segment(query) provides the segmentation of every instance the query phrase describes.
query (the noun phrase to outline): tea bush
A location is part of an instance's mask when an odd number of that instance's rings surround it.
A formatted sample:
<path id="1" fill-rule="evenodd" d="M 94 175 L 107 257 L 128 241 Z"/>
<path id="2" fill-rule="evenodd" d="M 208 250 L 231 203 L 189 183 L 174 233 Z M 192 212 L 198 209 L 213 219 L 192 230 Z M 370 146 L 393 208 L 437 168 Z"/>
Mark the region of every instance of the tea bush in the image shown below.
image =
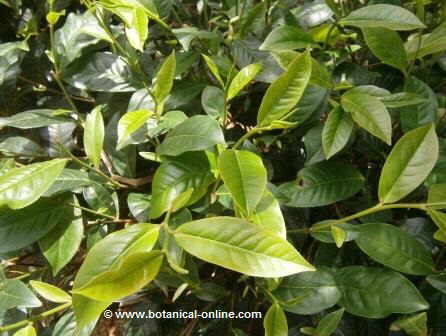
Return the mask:
<path id="1" fill-rule="evenodd" d="M 196 0 L 0 0 L 0 334 L 21 336 L 44 335 L 164 335 L 262 335 L 273 336 L 298 335 L 446 335 L 446 212 L 446 53 L 446 2 L 442 0 L 296 0 Z M 120 313 L 153 312 L 260 312 L 264 318 L 130 318 Z"/>

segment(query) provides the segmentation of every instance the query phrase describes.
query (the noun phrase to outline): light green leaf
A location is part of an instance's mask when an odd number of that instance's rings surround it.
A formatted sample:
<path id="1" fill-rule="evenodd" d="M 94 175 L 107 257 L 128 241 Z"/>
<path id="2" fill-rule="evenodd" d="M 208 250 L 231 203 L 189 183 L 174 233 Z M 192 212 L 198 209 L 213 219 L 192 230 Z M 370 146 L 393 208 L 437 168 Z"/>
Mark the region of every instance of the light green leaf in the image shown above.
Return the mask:
<path id="1" fill-rule="evenodd" d="M 252 214 L 247 218 L 253 223 L 259 225 L 259 226 L 277 233 L 282 238 L 286 239 L 286 230 L 285 221 L 279 204 L 271 192 L 266 189 L 261 199 Z"/>
<path id="2" fill-rule="evenodd" d="M 286 183 L 279 186 L 278 191 L 279 198 L 285 205 L 293 207 L 310 207 L 323 206 L 340 201 L 352 196 L 360 190 L 364 184 L 364 177 L 353 167 L 346 164 L 334 162 L 322 162 L 302 169 L 298 175 L 298 180 Z"/>
<path id="3" fill-rule="evenodd" d="M 378 98 L 384 103 L 386 107 L 392 108 L 396 108 L 417 105 L 422 104 L 427 102 L 427 99 L 420 95 L 416 93 L 406 92 L 402 92 L 400 93 L 392 94 L 383 96 Z"/>
<path id="4" fill-rule="evenodd" d="M 349 266 L 338 271 L 337 276 L 337 282 L 343 294 L 340 304 L 348 312 L 354 315 L 370 318 L 383 318 L 393 313 L 397 313 L 406 314 L 428 309 L 429 305 L 422 296 L 414 285 L 407 278 L 396 272 L 387 269 L 359 266 Z"/>
<path id="5" fill-rule="evenodd" d="M 331 232 L 336 245 L 339 248 L 341 248 L 346 239 L 347 236 L 346 231 L 345 232 L 342 228 L 335 225 L 332 225 L 331 228 Z"/>
<path id="6" fill-rule="evenodd" d="M 361 127 L 373 135 L 379 138 L 389 145 L 391 144 L 392 128 L 391 118 L 384 104 L 377 98 L 367 94 L 354 92 L 351 90 L 344 94 L 341 99 L 341 103 L 344 110 L 351 113 L 353 120 Z"/>
<path id="7" fill-rule="evenodd" d="M 435 209 L 445 209 L 446 207 L 446 184 L 435 184 L 430 187 L 428 195 L 428 203 L 433 205 L 430 205 L 430 208 Z"/>
<path id="8" fill-rule="evenodd" d="M 391 324 L 390 330 L 395 331 L 404 330 L 405 333 L 410 336 L 428 336 L 427 319 L 427 313 L 423 312 L 412 316 L 401 318 Z"/>
<path id="9" fill-rule="evenodd" d="M 60 115 L 57 110 L 45 109 L 36 109 L 34 110 L 30 110 L 23 112 L 18 113 L 11 116 L 10 117 L 0 118 L 0 127 L 7 126 L 22 129 L 29 129 L 42 127 L 49 126 L 55 124 L 61 124 L 74 121 L 70 118 L 68 116 Z"/>
<path id="10" fill-rule="evenodd" d="M 73 208 L 67 208 L 65 216 L 62 221 L 59 221 L 54 228 L 39 241 L 39 245 L 42 252 L 50 264 L 53 272 L 54 276 L 73 258 L 78 251 L 83 237 L 84 229 L 82 217 L 82 210 L 77 208 L 71 207 Z M 79 205 L 76 197 L 73 197 L 73 202 L 75 205 Z"/>
<path id="11" fill-rule="evenodd" d="M 21 329 L 16 332 L 15 332 L 13 336 L 37 336 L 36 332 L 33 326 L 31 325 L 29 325 Z"/>
<path id="12" fill-rule="evenodd" d="M 12 308 L 16 308 L 20 307 L 27 308 L 39 307 L 42 305 L 40 301 L 28 287 L 19 280 L 9 279 L 1 283 L 0 294 L 0 312 L 4 312 Z"/>
<path id="13" fill-rule="evenodd" d="M 149 21 L 146 13 L 143 8 L 136 8 L 132 9 L 131 16 L 131 20 L 129 24 L 130 25 L 126 25 L 125 30 L 126 35 L 129 42 L 132 47 L 142 52 L 144 49 L 144 45 L 147 39 L 148 35 L 148 25 Z"/>
<path id="14" fill-rule="evenodd" d="M 174 236 L 179 245 L 191 254 L 206 261 L 247 275 L 261 277 L 281 277 L 301 272 L 315 270 L 296 250 L 292 245 L 278 236 L 241 219 L 230 217 L 214 217 L 190 222 L 182 225 L 175 231 Z"/>
<path id="15" fill-rule="evenodd" d="M 301 315 L 309 315 L 318 313 L 335 305 L 341 297 L 341 293 L 336 284 L 334 276 L 322 268 L 320 268 L 313 272 L 304 272 L 284 278 L 277 289 L 272 293 L 279 301 L 282 307 L 287 311 Z"/>
<path id="16" fill-rule="evenodd" d="M 276 28 L 270 32 L 263 43 L 259 48 L 260 50 L 277 51 L 299 49 L 303 49 L 315 44 L 315 43 L 311 35 L 300 28 L 296 26 L 287 25 L 283 25 Z"/>
<path id="17" fill-rule="evenodd" d="M 362 29 L 365 40 L 368 46 L 375 56 L 383 62 L 400 70 L 405 73 L 408 65 L 408 61 L 402 40 L 398 33 L 387 28 L 373 27 L 365 27 Z"/>
<path id="18" fill-rule="evenodd" d="M 352 133 L 354 124 L 350 114 L 346 112 L 339 106 L 332 110 L 329 114 L 323 129 L 322 136 L 322 142 L 323 148 L 325 155 L 328 159 L 344 148 L 348 141 Z"/>
<path id="19" fill-rule="evenodd" d="M 196 115 L 186 120 L 178 125 L 168 133 L 162 144 L 157 149 L 158 154 L 161 155 L 177 156 L 188 151 L 202 151 L 218 144 L 224 145 L 225 143 L 224 136 L 219 124 L 216 120 L 208 116 Z"/>
<path id="20" fill-rule="evenodd" d="M 175 76 L 176 66 L 176 60 L 175 53 L 176 52 L 172 51 L 171 55 L 167 57 L 159 70 L 157 74 L 156 80 L 153 89 L 153 94 L 158 104 L 163 104 L 166 99 L 170 93 L 172 89 Z"/>
<path id="21" fill-rule="evenodd" d="M 227 92 L 227 99 L 228 101 L 235 97 L 243 88 L 251 82 L 262 69 L 262 63 L 254 63 L 256 64 L 251 64 L 247 66 L 240 70 L 232 80 Z"/>
<path id="22" fill-rule="evenodd" d="M 322 336 L 329 336 L 333 334 L 336 330 L 343 316 L 345 310 L 343 309 L 339 309 L 326 315 L 322 318 L 317 327 L 315 331 L 315 335 Z"/>
<path id="23" fill-rule="evenodd" d="M 73 293 L 82 295 L 95 300 L 106 302 L 112 302 L 135 293 L 155 278 L 158 273 L 163 260 L 163 254 L 159 251 L 153 251 L 149 252 L 143 252 L 133 253 L 124 257 L 115 265 L 105 272 L 97 276 L 80 288 L 73 289 Z"/>
<path id="24" fill-rule="evenodd" d="M 58 303 L 71 302 L 71 296 L 67 293 L 61 289 L 55 286 L 43 282 L 31 280 L 30 283 L 31 287 L 42 297 L 49 301 Z"/>
<path id="25" fill-rule="evenodd" d="M 264 318 L 263 324 L 265 331 L 265 336 L 288 336 L 288 326 L 286 316 L 281 307 L 277 304 L 273 304 L 268 310 Z"/>
<path id="26" fill-rule="evenodd" d="M 309 52 L 305 52 L 294 59 L 286 71 L 275 80 L 268 88 L 263 98 L 258 112 L 257 121 L 258 126 L 262 127 L 270 125 L 273 121 L 284 119 L 292 109 L 300 100 L 310 80 L 312 69 L 311 58 Z"/>
<path id="27" fill-rule="evenodd" d="M 360 233 L 358 237 L 355 241 L 361 250 L 374 260 L 386 266 L 401 272 L 416 275 L 425 275 L 432 274 L 436 268 L 430 252 L 416 238 L 396 227 L 388 224 L 374 223 L 372 224 L 364 224 L 360 226 Z"/>
<path id="28" fill-rule="evenodd" d="M 209 160 L 205 153 L 201 152 L 189 152 L 170 159 L 162 164 L 157 170 L 153 179 L 152 186 L 152 201 L 150 209 L 150 218 L 157 218 L 167 211 L 172 208 L 174 201 L 183 193 L 190 189 L 194 190 L 184 205 L 193 204 L 205 195 L 208 187 L 215 179 L 211 171 Z"/>
<path id="29" fill-rule="evenodd" d="M 203 57 L 209 69 L 214 76 L 217 80 L 223 89 L 225 86 L 225 85 L 219 71 L 217 66 L 213 60 L 212 59 L 212 58 L 206 55 L 202 54 Z"/>
<path id="30" fill-rule="evenodd" d="M 267 181 L 267 172 L 260 157 L 253 153 L 246 151 L 231 150 L 223 151 L 219 158 L 219 167 L 221 176 L 226 186 L 231 193 L 237 205 L 248 215 L 252 213 L 261 199 L 265 190 Z"/>
<path id="31" fill-rule="evenodd" d="M 436 210 L 430 209 L 428 209 L 428 213 L 431 218 L 438 227 L 440 232 L 442 232 L 443 235 L 446 235 L 446 214 L 442 212 Z"/>
<path id="32" fill-rule="evenodd" d="M 61 173 L 67 161 L 66 159 L 56 159 L 45 162 L 30 164 L 19 168 L 15 168 L 10 170 L 0 177 L 0 207 L 5 205 L 12 209 L 21 209 L 33 203 L 39 199 L 43 193 L 47 191 L 55 180 Z"/>
<path id="33" fill-rule="evenodd" d="M 407 53 L 410 60 L 417 58 L 422 58 L 428 55 L 438 53 L 446 50 L 446 23 L 444 22 L 440 25 L 429 34 L 419 35 L 414 36 L 405 43 L 405 48 Z"/>
<path id="34" fill-rule="evenodd" d="M 89 159 L 97 169 L 99 167 L 101 159 L 101 153 L 103 148 L 104 136 L 104 123 L 101 110 L 102 110 L 102 106 L 96 106 L 91 113 L 87 115 L 85 122 L 84 133 L 84 139 L 83 137 L 85 151 Z"/>
<path id="35" fill-rule="evenodd" d="M 439 146 L 434 124 L 430 124 L 411 131 L 405 134 L 397 143 L 392 150 L 383 167 L 379 183 L 379 200 L 383 203 L 392 203 L 400 200 L 420 185 L 429 174 L 436 162 L 438 157 Z"/>
<path id="36" fill-rule="evenodd" d="M 148 110 L 143 109 L 125 113 L 121 118 L 118 123 L 118 143 L 116 149 L 119 150 L 123 148 L 129 144 L 131 140 L 131 136 L 145 124 L 153 114 L 153 112 Z"/>
<path id="37" fill-rule="evenodd" d="M 400 6 L 384 4 L 377 4 L 375 5 L 365 6 L 353 11 L 345 18 L 341 19 L 340 23 L 344 25 L 360 27 L 360 28 L 367 27 L 379 27 L 394 30 L 403 30 L 401 31 L 419 29 L 425 28 L 425 25 L 411 12 Z"/>

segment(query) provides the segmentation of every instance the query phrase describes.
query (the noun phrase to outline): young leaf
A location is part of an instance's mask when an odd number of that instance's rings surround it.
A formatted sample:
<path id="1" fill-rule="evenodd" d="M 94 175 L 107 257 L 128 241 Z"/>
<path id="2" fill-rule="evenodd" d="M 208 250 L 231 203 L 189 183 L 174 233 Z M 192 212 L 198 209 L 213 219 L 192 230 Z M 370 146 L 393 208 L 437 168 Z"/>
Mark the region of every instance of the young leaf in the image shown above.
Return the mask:
<path id="1" fill-rule="evenodd" d="M 209 69 L 214 76 L 217 80 L 222 88 L 226 87 L 225 86 L 225 85 L 219 71 L 217 66 L 213 60 L 212 59 L 212 58 L 206 55 L 202 54 L 203 57 Z"/>
<path id="2" fill-rule="evenodd" d="M 348 312 L 355 315 L 370 318 L 383 318 L 393 313 L 407 314 L 422 310 L 428 309 L 429 305 L 422 296 L 415 286 L 407 279 L 399 273 L 387 269 L 359 266 L 345 267 L 338 271 L 336 278 L 339 286 L 343 294 L 340 304 Z"/>
<path id="3" fill-rule="evenodd" d="M 258 225 L 266 229 L 277 233 L 281 237 L 285 239 L 286 237 L 286 230 L 285 221 L 279 204 L 271 192 L 266 189 L 265 190 L 264 194 L 251 215 L 248 219 L 253 223 Z"/>
<path id="4" fill-rule="evenodd" d="M 405 134 L 397 143 L 392 150 L 383 167 L 379 183 L 379 200 L 383 203 L 392 203 L 400 200 L 420 185 L 429 174 L 437 161 L 439 146 L 434 124 L 430 124 L 411 131 Z"/>
<path id="5" fill-rule="evenodd" d="M 58 303 L 71 302 L 71 296 L 67 293 L 61 289 L 50 284 L 38 281 L 31 280 L 30 283 L 31 287 L 41 296 L 47 300 L 49 301 Z"/>
<path id="6" fill-rule="evenodd" d="M 428 336 L 427 319 L 427 313 L 423 312 L 409 317 L 401 318 L 391 324 L 390 330 L 395 331 L 404 330 L 405 333 L 410 336 Z"/>
<path id="7" fill-rule="evenodd" d="M 261 199 L 265 190 L 267 181 L 267 172 L 260 157 L 253 153 L 246 151 L 230 150 L 226 150 L 219 156 L 219 165 L 220 173 L 225 184 L 231 193 L 238 206 L 248 215 L 252 213 Z"/>
<path id="8" fill-rule="evenodd" d="M 21 209 L 33 203 L 39 199 L 41 195 L 47 191 L 55 180 L 61 173 L 67 161 L 66 159 L 56 159 L 39 163 L 30 164 L 19 168 L 15 168 L 10 170 L 0 177 L 0 207 L 5 205 L 12 209 Z"/>
<path id="9" fill-rule="evenodd" d="M 383 224 L 375 223 L 373 224 L 364 224 L 360 226 L 360 233 L 358 237 L 355 241 L 361 250 L 374 260 L 398 271 L 415 275 L 425 275 L 432 274 L 436 268 L 430 252 L 416 238 L 396 227 L 388 224 Z"/>
<path id="10" fill-rule="evenodd" d="M 224 112 L 225 106 L 225 95 L 222 89 L 214 86 L 207 86 L 202 92 L 201 99 L 201 103 L 203 108 L 208 115 L 214 118 L 223 118 L 225 111 Z"/>
<path id="11" fill-rule="evenodd" d="M 240 70 L 237 74 L 232 80 L 230 85 L 228 89 L 227 98 L 228 101 L 235 97 L 243 88 L 251 82 L 262 69 L 262 63 L 254 63 L 256 64 L 251 64 L 247 66 Z"/>
<path id="12" fill-rule="evenodd" d="M 202 151 L 218 144 L 225 145 L 224 136 L 219 124 L 216 120 L 208 116 L 196 115 L 186 120 L 178 125 L 168 133 L 162 144 L 157 149 L 158 154 L 161 155 L 177 156 L 189 151 Z"/>
<path id="13" fill-rule="evenodd" d="M 436 210 L 430 209 L 428 209 L 428 213 L 431 218 L 438 227 L 440 231 L 444 234 L 446 234 L 446 214 L 442 212 Z"/>
<path id="14" fill-rule="evenodd" d="M 174 233 L 175 238 L 179 245 L 191 254 L 206 261 L 250 276 L 265 277 L 281 277 L 301 272 L 315 270 L 296 250 L 292 245 L 275 234 L 265 230 L 242 219 L 230 217 L 213 217 L 183 224 Z"/>
<path id="15" fill-rule="evenodd" d="M 172 51 L 171 55 L 166 59 L 158 72 L 155 84 L 153 88 L 153 94 L 158 104 L 163 104 L 166 99 L 170 93 L 173 86 L 175 76 L 176 68 L 176 62 L 175 51 Z"/>
<path id="16" fill-rule="evenodd" d="M 104 123 L 101 110 L 102 110 L 102 106 L 96 106 L 91 113 L 87 115 L 85 122 L 84 132 L 84 136 L 83 138 L 85 151 L 89 159 L 98 170 L 100 164 L 101 158 L 101 153 L 103 148 L 104 136 Z"/>
<path id="17" fill-rule="evenodd" d="M 323 129 L 322 138 L 322 143 L 325 155 L 328 159 L 344 148 L 348 141 L 353 130 L 353 121 L 350 115 L 346 112 L 339 106 L 332 110 L 329 114 Z"/>
<path id="18" fill-rule="evenodd" d="M 332 225 L 331 228 L 331 232 L 336 245 L 339 248 L 341 248 L 346 239 L 346 233 L 342 228 L 335 225 Z"/>
<path id="19" fill-rule="evenodd" d="M 268 35 L 263 43 L 259 48 L 260 50 L 277 51 L 285 50 L 302 49 L 309 47 L 315 43 L 311 35 L 303 30 L 295 26 L 283 25 L 276 28 L 272 31 Z"/>
<path id="20" fill-rule="evenodd" d="M 116 149 L 119 150 L 123 148 L 129 144 L 131 139 L 132 134 L 133 134 L 144 125 L 153 114 L 154 113 L 148 110 L 143 109 L 139 110 L 128 112 L 121 117 L 118 124 L 118 141 Z"/>
<path id="21" fill-rule="evenodd" d="M 286 71 L 275 80 L 268 88 L 263 98 L 258 112 L 257 121 L 258 126 L 262 127 L 270 125 L 273 121 L 283 119 L 300 100 L 310 80 L 312 69 L 311 58 L 309 52 L 305 52 L 294 59 Z"/>
<path id="22" fill-rule="evenodd" d="M 31 325 L 29 325 L 21 329 L 16 332 L 15 332 L 13 336 L 37 336 L 36 332 L 33 326 Z"/>
<path id="23" fill-rule="evenodd" d="M 317 327 L 315 331 L 315 334 L 319 336 L 329 336 L 333 334 L 336 330 L 342 318 L 344 313 L 344 309 L 339 309 L 326 315 L 322 318 Z"/>
<path id="24" fill-rule="evenodd" d="M 390 116 L 384 104 L 377 98 L 367 94 L 354 92 L 354 90 L 350 90 L 343 95 L 341 99 L 342 108 L 346 111 L 351 113 L 353 120 L 361 127 L 373 135 L 379 138 L 389 145 L 391 144 L 392 130 L 392 125 Z"/>
<path id="25" fill-rule="evenodd" d="M 288 336 L 288 326 L 286 316 L 281 307 L 275 302 L 268 310 L 266 314 L 263 322 L 265 331 L 265 336 Z"/>
<path id="26" fill-rule="evenodd" d="M 130 21 L 128 25 L 126 25 L 125 30 L 126 35 L 129 42 L 132 47 L 142 52 L 144 49 L 144 45 L 147 39 L 148 35 L 148 25 L 149 21 L 147 16 L 143 8 L 139 8 L 137 7 L 132 10 L 130 14 Z"/>
<path id="27" fill-rule="evenodd" d="M 318 313 L 335 305 L 341 297 L 341 293 L 336 283 L 334 276 L 323 268 L 320 268 L 313 272 L 304 272 L 284 278 L 277 289 L 272 294 L 276 297 L 283 308 L 287 311 L 301 315 L 308 315 Z"/>
<path id="28" fill-rule="evenodd" d="M 430 187 L 428 195 L 428 202 L 430 205 L 429 207 L 433 209 L 445 209 L 446 207 L 446 184 L 435 184 Z"/>
<path id="29" fill-rule="evenodd" d="M 400 30 L 404 31 L 425 28 L 425 26 L 414 14 L 400 6 L 384 4 L 377 4 L 375 5 L 365 6 L 353 11 L 345 18 L 341 19 L 340 23 L 344 25 L 360 27 L 360 28 L 367 27 L 379 27 L 394 30 Z"/>
<path id="30" fill-rule="evenodd" d="M 365 40 L 368 46 L 375 56 L 383 62 L 400 70 L 405 73 L 408 65 L 407 57 L 402 40 L 398 33 L 389 29 L 376 27 L 375 28 L 369 27 L 365 27 L 362 29 Z"/>

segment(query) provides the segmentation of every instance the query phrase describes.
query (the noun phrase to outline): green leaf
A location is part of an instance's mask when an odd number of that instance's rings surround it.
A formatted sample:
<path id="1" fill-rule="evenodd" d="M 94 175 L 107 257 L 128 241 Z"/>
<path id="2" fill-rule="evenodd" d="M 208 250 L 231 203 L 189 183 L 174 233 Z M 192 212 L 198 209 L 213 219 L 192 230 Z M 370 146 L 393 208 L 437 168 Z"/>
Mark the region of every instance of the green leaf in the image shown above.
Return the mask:
<path id="1" fill-rule="evenodd" d="M 292 245 L 275 234 L 264 230 L 244 220 L 231 217 L 214 217 L 190 222 L 182 225 L 175 231 L 174 236 L 179 245 L 191 254 L 206 261 L 247 275 L 261 277 L 280 277 L 315 269 L 296 251 Z"/>
<path id="2" fill-rule="evenodd" d="M 446 214 L 442 212 L 430 209 L 427 210 L 427 211 L 429 215 L 434 222 L 438 227 L 441 232 L 446 235 Z"/>
<path id="3" fill-rule="evenodd" d="M 226 87 L 225 86 L 225 85 L 219 71 L 217 66 L 213 60 L 212 59 L 212 58 L 206 55 L 202 54 L 203 57 L 207 65 L 207 66 L 211 72 L 217 80 L 222 88 Z"/>
<path id="4" fill-rule="evenodd" d="M 323 129 L 322 136 L 322 142 L 324 153 L 328 160 L 330 158 L 344 148 L 348 141 L 352 133 L 354 124 L 350 114 L 346 113 L 339 105 L 338 107 L 332 110 L 329 114 Z"/>
<path id="5" fill-rule="evenodd" d="M 333 334 L 336 330 L 342 318 L 344 313 L 344 309 L 339 309 L 326 315 L 322 318 L 317 327 L 315 331 L 315 334 L 319 336 L 329 336 Z"/>
<path id="6" fill-rule="evenodd" d="M 286 237 L 286 230 L 285 221 L 279 204 L 271 192 L 265 189 L 264 193 L 261 199 L 252 214 L 248 218 L 251 222 L 259 226 L 277 233 L 281 237 L 285 239 Z"/>
<path id="7" fill-rule="evenodd" d="M 76 326 L 76 330 L 74 335 L 91 335 L 97 321 L 103 312 L 112 302 L 104 302 L 93 300 L 81 295 L 73 294 L 73 309 L 75 314 Z"/>
<path id="8" fill-rule="evenodd" d="M 4 118 L 0 118 L 0 127 L 7 126 L 22 129 L 27 129 L 43 127 L 48 126 L 55 124 L 59 124 L 69 122 L 74 120 L 66 116 L 60 114 L 58 110 L 44 109 L 36 109 L 34 110 L 30 110 L 12 115 L 12 116 Z"/>
<path id="9" fill-rule="evenodd" d="M 283 308 L 287 311 L 301 315 L 309 315 L 318 313 L 335 305 L 341 297 L 341 293 L 337 286 L 334 276 L 326 270 L 320 268 L 313 272 L 304 272 L 284 278 L 277 289 L 272 294 L 276 297 Z"/>
<path id="10" fill-rule="evenodd" d="M 386 107 L 391 108 L 397 108 L 416 105 L 428 102 L 424 97 L 416 93 L 406 92 L 402 92 L 400 93 L 392 94 L 384 96 L 379 98 L 385 105 Z"/>
<path id="11" fill-rule="evenodd" d="M 172 89 L 175 76 L 176 66 L 176 60 L 175 53 L 176 52 L 172 51 L 171 55 L 166 59 L 159 70 L 157 74 L 156 81 L 153 87 L 153 94 L 158 104 L 163 104 L 166 99 L 170 93 Z"/>
<path id="12" fill-rule="evenodd" d="M 427 319 L 427 313 L 423 312 L 409 317 L 401 318 L 391 324 L 390 330 L 395 331 L 404 330 L 407 335 L 412 336 L 428 336 Z"/>
<path id="13" fill-rule="evenodd" d="M 346 239 L 347 235 L 346 231 L 342 229 L 342 228 L 335 225 L 332 225 L 331 228 L 331 232 L 336 245 L 339 248 L 341 248 Z"/>
<path id="14" fill-rule="evenodd" d="M 225 145 L 224 136 L 219 124 L 216 120 L 208 116 L 196 115 L 186 120 L 178 125 L 168 133 L 162 144 L 157 149 L 158 155 L 165 155 L 176 156 L 189 151 L 200 151 L 205 150 L 218 144 Z"/>
<path id="15" fill-rule="evenodd" d="M 63 221 L 59 221 L 51 231 L 42 238 L 40 239 L 39 244 L 41 250 L 47 260 L 50 263 L 54 276 L 73 258 L 78 251 L 83 237 L 84 229 L 81 209 L 76 208 L 67 209 L 67 211 Z M 73 204 L 78 205 L 77 198 L 73 197 Z"/>
<path id="16" fill-rule="evenodd" d="M 34 294 L 24 283 L 19 280 L 9 279 L 1 283 L 0 292 L 0 312 L 4 312 L 12 308 L 30 308 L 39 307 L 42 305 L 38 298 Z"/>
<path id="17" fill-rule="evenodd" d="M 298 207 L 310 207 L 323 206 L 340 201 L 352 196 L 362 189 L 364 182 L 363 176 L 353 167 L 347 164 L 332 162 L 322 162 L 302 169 L 298 175 L 298 181 L 289 182 L 279 186 L 278 191 L 280 197 L 287 206 Z"/>
<path id="18" fill-rule="evenodd" d="M 207 86 L 203 91 L 201 97 L 201 103 L 203 108 L 208 115 L 214 118 L 223 118 L 225 111 L 225 94 L 222 89 L 214 86 Z"/>
<path id="19" fill-rule="evenodd" d="M 126 25 L 125 30 L 126 35 L 129 42 L 132 47 L 142 52 L 144 49 L 144 45 L 147 39 L 148 35 L 148 24 L 149 22 L 148 17 L 144 9 L 136 7 L 131 12 L 129 25 Z"/>
<path id="20" fill-rule="evenodd" d="M 247 66 L 240 70 L 232 80 L 227 92 L 227 99 L 228 101 L 235 97 L 241 90 L 253 80 L 262 69 L 262 63 L 254 63 L 256 64 L 251 64 Z"/>
<path id="21" fill-rule="evenodd" d="M 131 143 L 131 136 L 143 126 L 144 126 L 149 119 L 153 114 L 153 112 L 148 110 L 143 109 L 125 113 L 121 118 L 118 123 L 118 139 L 117 150 L 119 150 Z"/>
<path id="22" fill-rule="evenodd" d="M 14 251 L 27 246 L 35 242 L 44 236 L 63 221 L 72 216 L 72 209 L 64 203 L 65 199 L 53 200 L 45 200 L 43 199 L 31 205 L 19 210 L 2 209 L 0 216 L 0 240 L 3 242 L 0 245 L 0 253 Z"/>
<path id="23" fill-rule="evenodd" d="M 265 190 L 267 181 L 267 173 L 261 158 L 255 154 L 247 151 L 231 150 L 223 151 L 219 158 L 219 168 L 221 176 L 226 186 L 231 193 L 237 205 L 248 215 L 252 213 L 261 199 Z"/>
<path id="24" fill-rule="evenodd" d="M 422 58 L 429 55 L 441 52 L 446 50 L 446 24 L 444 22 L 440 25 L 430 33 L 422 35 L 418 35 L 414 36 L 405 43 L 405 48 L 409 59 L 412 60 L 416 58 Z"/>
<path id="25" fill-rule="evenodd" d="M 400 70 L 405 73 L 408 65 L 408 61 L 402 40 L 398 33 L 387 28 L 373 27 L 365 27 L 362 29 L 365 40 L 368 46 L 375 56 L 383 62 Z"/>
<path id="26" fill-rule="evenodd" d="M 31 287 L 41 296 L 47 300 L 49 301 L 58 303 L 71 302 L 71 296 L 67 293 L 61 289 L 50 284 L 38 281 L 31 280 L 30 283 Z"/>
<path id="27" fill-rule="evenodd" d="M 311 35 L 300 28 L 296 26 L 284 25 L 276 28 L 272 31 L 268 35 L 263 43 L 259 48 L 260 50 L 277 51 L 285 50 L 302 49 L 309 47 L 315 43 Z"/>
<path id="28" fill-rule="evenodd" d="M 150 218 L 158 218 L 172 207 L 174 200 L 184 192 L 192 188 L 193 192 L 185 205 L 192 204 L 205 195 L 208 187 L 215 179 L 211 171 L 209 160 L 204 152 L 190 152 L 170 159 L 162 164 L 157 170 L 153 179 L 152 188 L 152 202 L 150 210 Z"/>
<path id="29" fill-rule="evenodd" d="M 73 289 L 73 293 L 83 295 L 98 301 L 109 302 L 115 301 L 135 293 L 155 278 L 158 273 L 163 260 L 163 254 L 159 251 L 153 251 L 149 252 L 143 252 L 133 253 L 124 257 L 115 265 L 105 272 L 94 278 L 81 287 Z"/>
<path id="30" fill-rule="evenodd" d="M 84 131 L 84 139 L 83 137 L 85 151 L 89 159 L 98 170 L 101 159 L 101 153 L 103 148 L 104 138 L 104 123 L 101 110 L 103 109 L 101 105 L 93 109 L 91 113 L 87 115 L 85 122 Z"/>
<path id="31" fill-rule="evenodd" d="M 263 98 L 258 112 L 257 121 L 258 126 L 262 127 L 270 125 L 273 121 L 283 119 L 300 100 L 310 80 L 312 69 L 311 58 L 309 52 L 305 52 L 294 59 L 286 71 L 275 80 L 268 88 Z"/>
<path id="32" fill-rule="evenodd" d="M 288 326 L 286 316 L 281 307 L 277 304 L 273 304 L 268 310 L 265 316 L 263 323 L 265 331 L 265 336 L 288 336 Z"/>
<path id="33" fill-rule="evenodd" d="M 446 207 L 446 184 L 435 184 L 430 187 L 428 195 L 428 203 L 431 204 L 429 207 L 433 209 L 445 209 Z"/>
<path id="34" fill-rule="evenodd" d="M 337 274 L 337 282 L 343 294 L 340 304 L 343 307 L 351 314 L 368 318 L 383 318 L 393 313 L 397 313 L 406 314 L 428 309 L 429 305 L 421 295 L 417 289 L 410 281 L 400 274 L 390 270 L 385 269 L 360 266 L 350 266 L 341 269 Z"/>
<path id="35" fill-rule="evenodd" d="M 392 130 L 392 125 L 390 116 L 384 104 L 376 97 L 366 94 L 354 92 L 351 90 L 344 94 L 341 99 L 341 103 L 344 110 L 351 113 L 353 120 L 361 127 L 373 135 L 379 138 L 389 145 L 391 144 Z"/>
<path id="36" fill-rule="evenodd" d="M 425 275 L 432 274 L 435 270 L 435 264 L 429 251 L 416 238 L 396 227 L 388 224 L 374 223 L 372 224 L 364 224 L 360 226 L 360 233 L 358 237 L 355 241 L 361 250 L 374 260 L 386 266 L 407 274 L 420 275 Z"/>
<path id="37" fill-rule="evenodd" d="M 383 4 L 377 4 L 375 5 L 365 6 L 353 11 L 345 18 L 341 19 L 340 23 L 344 25 L 360 27 L 360 28 L 369 27 L 379 27 L 394 30 L 412 30 L 425 28 L 425 25 L 412 13 L 402 7 L 393 5 Z"/>
<path id="38" fill-rule="evenodd" d="M 29 325 L 21 329 L 16 332 L 15 332 L 13 336 L 37 336 L 36 332 L 33 326 L 31 325 Z"/>
<path id="39" fill-rule="evenodd" d="M 436 275 L 428 275 L 430 276 L 426 277 L 426 281 L 432 286 L 441 292 L 445 294 L 446 294 L 446 275 L 442 274 L 438 274 Z"/>
<path id="40" fill-rule="evenodd" d="M 379 200 L 383 203 L 392 203 L 400 200 L 420 185 L 429 174 L 436 162 L 438 157 L 438 150 L 439 146 L 434 123 L 423 127 L 418 128 L 407 133 L 399 140 L 392 150 L 385 163 L 382 169 L 379 184 Z"/>

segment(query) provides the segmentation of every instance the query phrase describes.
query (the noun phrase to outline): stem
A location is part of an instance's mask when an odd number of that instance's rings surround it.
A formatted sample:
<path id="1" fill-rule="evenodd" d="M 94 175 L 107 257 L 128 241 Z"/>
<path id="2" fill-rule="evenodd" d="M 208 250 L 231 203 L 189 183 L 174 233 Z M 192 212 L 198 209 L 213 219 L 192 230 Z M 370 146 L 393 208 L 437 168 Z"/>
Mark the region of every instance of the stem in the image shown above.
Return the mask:
<path id="1" fill-rule="evenodd" d="M 64 310 L 72 305 L 72 303 L 71 302 L 67 302 L 52 309 L 44 312 L 40 314 L 32 316 L 25 320 L 12 324 L 0 327 L 0 332 L 4 332 L 20 328 L 33 323 L 37 321 L 39 321 L 49 316 Z"/>
<path id="2" fill-rule="evenodd" d="M 259 128 L 255 127 L 249 131 L 244 135 L 234 144 L 233 149 L 237 149 L 239 146 L 243 144 L 243 142 L 252 136 L 258 133 L 260 133 L 266 130 L 268 130 L 271 128 L 267 127 L 261 127 Z"/>
<path id="3" fill-rule="evenodd" d="M 67 205 L 80 209 L 86 212 L 97 215 L 97 216 L 101 216 L 108 219 L 113 220 L 113 222 L 116 222 L 116 218 L 112 216 L 104 214 L 88 208 L 78 205 L 71 203 L 67 203 Z"/>

